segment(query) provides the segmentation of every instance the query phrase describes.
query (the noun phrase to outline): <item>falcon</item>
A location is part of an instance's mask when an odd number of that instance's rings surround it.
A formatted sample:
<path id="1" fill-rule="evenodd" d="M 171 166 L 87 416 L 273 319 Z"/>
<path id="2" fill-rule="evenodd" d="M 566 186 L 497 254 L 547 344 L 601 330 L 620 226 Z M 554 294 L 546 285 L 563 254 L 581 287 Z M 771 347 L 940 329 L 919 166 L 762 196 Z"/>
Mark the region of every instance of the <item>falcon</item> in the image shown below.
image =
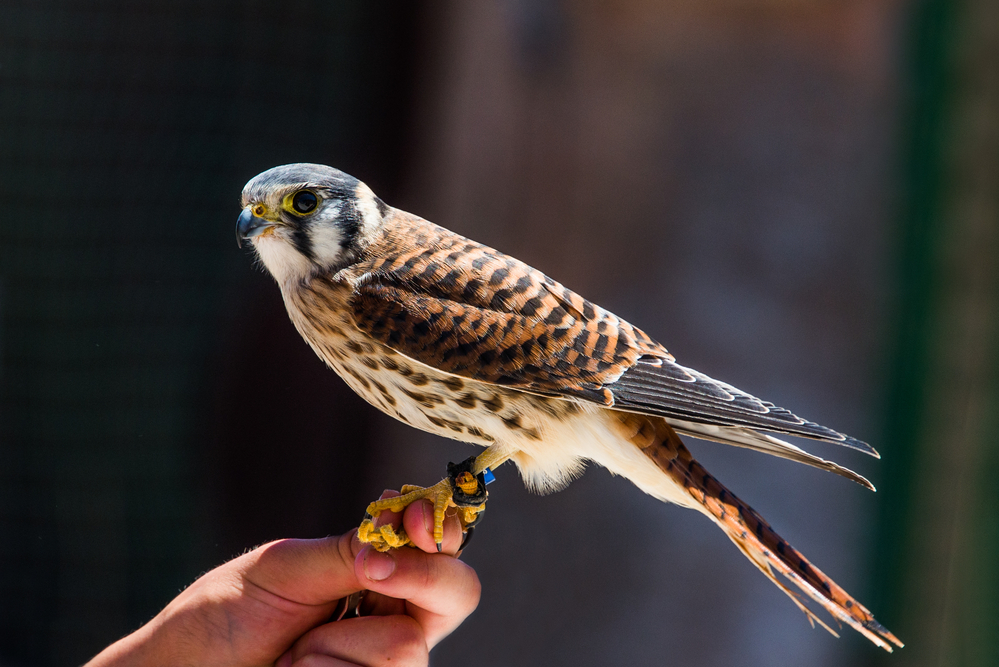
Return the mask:
<path id="1" fill-rule="evenodd" d="M 874 490 L 864 477 L 769 434 L 787 434 L 838 444 L 879 457 L 870 445 L 815 423 L 684 366 L 646 333 L 518 260 L 383 202 L 363 183 L 337 169 L 317 164 L 291 164 L 267 170 L 246 183 L 236 229 L 238 242 L 248 241 L 278 284 L 291 321 L 313 350 L 359 394 L 380 410 L 416 428 L 486 448 L 460 465 L 450 465 L 448 477 L 430 487 L 404 486 L 403 495 L 370 504 L 358 537 L 382 550 L 407 544 L 408 538 L 387 525 L 375 527 L 372 518 L 426 496 L 435 503 L 435 538 L 440 545 L 445 509 L 457 506 L 463 527 L 471 530 L 485 506 L 485 476 L 512 459 L 529 488 L 544 493 L 562 488 L 590 461 L 632 481 L 639 489 L 663 501 L 696 510 L 711 519 L 764 575 L 785 592 L 808 617 L 836 635 L 777 574 L 832 615 L 887 651 L 903 645 L 871 613 L 779 536 L 759 514 L 729 491 L 692 458 L 678 433 L 760 451 L 835 473 Z"/>

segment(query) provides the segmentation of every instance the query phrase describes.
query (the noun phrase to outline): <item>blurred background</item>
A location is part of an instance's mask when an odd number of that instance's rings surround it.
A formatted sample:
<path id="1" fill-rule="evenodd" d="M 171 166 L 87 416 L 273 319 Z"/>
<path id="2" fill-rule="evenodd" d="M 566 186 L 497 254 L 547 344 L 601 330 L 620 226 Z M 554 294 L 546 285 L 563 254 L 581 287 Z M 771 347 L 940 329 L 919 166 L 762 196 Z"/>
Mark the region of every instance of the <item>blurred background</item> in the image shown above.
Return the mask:
<path id="1" fill-rule="evenodd" d="M 243 183 L 267 167 L 300 160 L 332 164 L 366 181 L 385 201 L 513 254 L 645 329 L 684 363 L 877 446 L 882 461 L 828 445 L 805 445 L 872 478 L 879 493 L 792 463 L 710 443 L 692 442 L 693 454 L 908 645 L 889 658 L 848 628 L 839 641 L 809 623 L 705 518 L 655 501 L 597 468 L 552 497 L 528 495 L 513 468 L 500 468 L 485 521 L 465 557 L 484 582 L 481 608 L 431 656 L 435 665 L 999 665 L 999 393 L 999 4 L 991 0 L 685 0 L 430 2 L 0 0 L 0 666 L 78 664 L 150 618 L 199 574 L 266 540 L 342 533 L 358 523 L 365 504 L 387 487 L 431 482 L 473 450 L 411 430 L 368 407 L 313 355 L 286 318 L 278 290 L 232 235 Z"/>

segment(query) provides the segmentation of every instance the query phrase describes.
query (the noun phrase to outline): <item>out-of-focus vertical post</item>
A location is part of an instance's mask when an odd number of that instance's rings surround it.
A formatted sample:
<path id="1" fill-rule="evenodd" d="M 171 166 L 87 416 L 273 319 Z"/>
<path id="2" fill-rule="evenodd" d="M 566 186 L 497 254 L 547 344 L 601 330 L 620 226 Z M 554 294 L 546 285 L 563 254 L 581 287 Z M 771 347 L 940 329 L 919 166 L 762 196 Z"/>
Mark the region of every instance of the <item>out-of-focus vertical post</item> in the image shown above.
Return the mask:
<path id="1" fill-rule="evenodd" d="M 909 645 L 892 665 L 999 665 L 999 525 L 993 512 L 999 501 L 999 487 L 993 475 L 999 461 L 999 154 L 999 7 L 990 0 L 973 0 L 963 3 L 928 0 L 914 7 L 912 68 L 906 184 L 900 242 L 900 301 L 897 346 L 883 451 L 886 459 L 880 553 L 881 618 Z"/>

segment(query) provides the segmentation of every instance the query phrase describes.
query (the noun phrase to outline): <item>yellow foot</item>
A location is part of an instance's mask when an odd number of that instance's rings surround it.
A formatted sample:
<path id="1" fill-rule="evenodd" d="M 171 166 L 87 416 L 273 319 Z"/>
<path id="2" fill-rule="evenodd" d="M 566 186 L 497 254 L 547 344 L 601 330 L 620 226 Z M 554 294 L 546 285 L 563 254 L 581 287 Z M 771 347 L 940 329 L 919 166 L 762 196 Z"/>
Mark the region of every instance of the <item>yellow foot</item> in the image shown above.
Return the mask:
<path id="1" fill-rule="evenodd" d="M 376 550 L 384 552 L 392 548 L 399 548 L 411 542 L 404 529 L 395 530 L 391 525 L 374 526 L 374 520 L 384 511 L 400 512 L 417 500 L 428 498 L 434 503 L 434 538 L 438 551 L 441 551 L 443 539 L 443 523 L 448 507 L 457 507 L 460 521 L 466 542 L 471 529 L 479 520 L 484 509 L 487 496 L 481 474 L 477 476 L 469 472 L 475 461 L 473 457 L 463 463 L 448 465 L 448 477 L 432 487 L 403 486 L 401 490 L 402 495 L 373 502 L 367 507 L 365 518 L 358 530 L 358 537 L 361 542 L 371 544 Z"/>

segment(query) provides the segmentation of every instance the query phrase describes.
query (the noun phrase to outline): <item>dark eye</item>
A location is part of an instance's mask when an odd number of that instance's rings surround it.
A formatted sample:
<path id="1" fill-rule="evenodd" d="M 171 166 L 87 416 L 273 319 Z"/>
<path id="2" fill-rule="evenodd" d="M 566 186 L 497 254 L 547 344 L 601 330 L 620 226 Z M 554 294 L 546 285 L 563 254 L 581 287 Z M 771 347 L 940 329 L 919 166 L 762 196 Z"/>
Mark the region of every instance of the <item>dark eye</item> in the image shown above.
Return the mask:
<path id="1" fill-rule="evenodd" d="M 294 194 L 292 201 L 292 206 L 296 212 L 303 214 L 309 213 L 315 209 L 318 203 L 318 197 L 312 192 L 305 189 Z"/>

